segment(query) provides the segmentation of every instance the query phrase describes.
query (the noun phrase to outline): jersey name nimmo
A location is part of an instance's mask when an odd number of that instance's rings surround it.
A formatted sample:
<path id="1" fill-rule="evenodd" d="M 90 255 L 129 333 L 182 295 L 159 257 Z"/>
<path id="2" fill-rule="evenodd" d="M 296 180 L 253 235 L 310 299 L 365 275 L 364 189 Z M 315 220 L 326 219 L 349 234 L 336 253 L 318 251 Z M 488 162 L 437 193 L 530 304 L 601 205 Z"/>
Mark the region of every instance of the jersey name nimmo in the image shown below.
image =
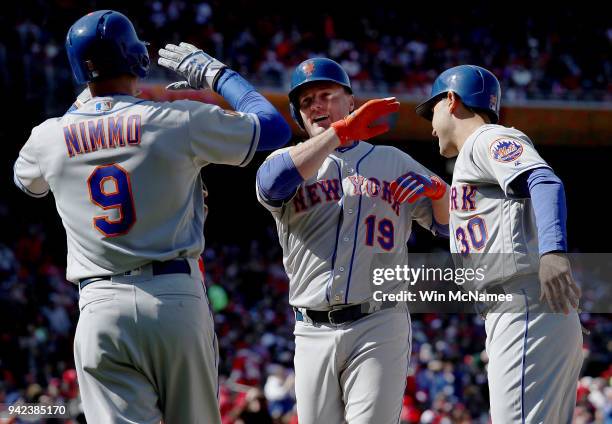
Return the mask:
<path id="1" fill-rule="evenodd" d="M 83 121 L 64 126 L 63 131 L 68 156 L 71 158 L 77 155 L 93 152 L 102 149 L 139 145 L 141 140 L 141 116 L 137 114 L 126 116 L 122 115 L 116 116 L 111 116 Z"/>

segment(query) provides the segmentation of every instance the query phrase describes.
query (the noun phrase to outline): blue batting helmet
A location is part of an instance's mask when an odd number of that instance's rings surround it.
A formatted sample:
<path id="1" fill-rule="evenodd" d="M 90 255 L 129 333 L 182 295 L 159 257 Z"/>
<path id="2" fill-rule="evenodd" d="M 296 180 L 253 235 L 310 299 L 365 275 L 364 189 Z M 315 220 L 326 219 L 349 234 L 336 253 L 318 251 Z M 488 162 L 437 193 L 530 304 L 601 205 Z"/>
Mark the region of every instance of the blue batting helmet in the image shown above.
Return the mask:
<path id="1" fill-rule="evenodd" d="M 304 129 L 304 124 L 299 111 L 299 104 L 298 100 L 300 89 L 311 82 L 320 81 L 330 81 L 339 84 L 352 93 L 352 90 L 349 77 L 342 67 L 336 62 L 327 58 L 313 58 L 305 61 L 298 65 L 293 72 L 291 79 L 291 86 L 289 94 L 290 111 L 293 118 L 300 128 Z"/>
<path id="2" fill-rule="evenodd" d="M 499 115 L 501 95 L 501 90 L 499 82 L 493 73 L 481 67 L 473 65 L 461 65 L 449 69 L 440 74 L 434 82 L 432 87 L 431 96 L 428 100 L 417 106 L 416 113 L 428 120 L 432 120 L 433 114 L 433 108 L 439 99 L 450 91 L 454 92 L 460 97 L 462 102 L 467 106 L 474 109 L 485 112 L 489 115 L 492 123 L 497 123 L 499 119 Z"/>
<path id="3" fill-rule="evenodd" d="M 80 84 L 102 78 L 114 77 L 123 74 L 130 74 L 141 78 L 147 76 L 150 62 L 145 42 L 139 40 L 132 22 L 124 15 L 118 12 L 110 10 L 100 10 L 88 14 L 76 21 L 68 31 L 66 39 L 66 49 L 75 80 Z"/>

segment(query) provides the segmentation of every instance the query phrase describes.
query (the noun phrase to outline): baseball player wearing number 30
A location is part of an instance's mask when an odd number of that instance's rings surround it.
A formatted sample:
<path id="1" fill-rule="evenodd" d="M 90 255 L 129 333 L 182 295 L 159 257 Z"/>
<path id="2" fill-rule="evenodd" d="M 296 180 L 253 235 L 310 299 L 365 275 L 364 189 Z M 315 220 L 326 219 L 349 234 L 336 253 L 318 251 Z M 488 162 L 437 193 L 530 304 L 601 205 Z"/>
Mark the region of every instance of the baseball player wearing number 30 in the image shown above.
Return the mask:
<path id="1" fill-rule="evenodd" d="M 217 374 L 217 346 L 212 319 L 197 261 L 204 247 L 203 226 L 204 216 L 201 168 L 212 163 L 245 166 L 257 150 L 275 150 L 288 142 L 291 130 L 277 110 L 234 71 L 190 44 L 168 45 L 160 51 L 159 64 L 179 74 L 185 80 L 168 85 L 168 89 L 211 88 L 239 110 L 230 113 L 216 106 L 187 100 L 161 104 L 136 97 L 138 79 L 146 76 L 150 65 L 146 44 L 139 40 L 131 22 L 119 12 L 104 10 L 90 13 L 77 21 L 68 32 L 66 46 L 76 82 L 88 83 L 91 99 L 84 93 L 66 115 L 48 120 L 33 129 L 14 166 L 14 182 L 26 193 L 39 198 L 52 191 L 68 238 L 67 278 L 80 286 L 80 315 L 74 342 L 75 360 L 85 416 L 90 423 L 206 423 L 220 423 Z"/>
<path id="2" fill-rule="evenodd" d="M 434 82 L 430 99 L 418 106 L 417 113 L 432 121 L 433 135 L 439 139 L 440 153 L 447 158 L 457 156 L 450 197 L 450 245 L 458 266 L 488 266 L 485 280 L 473 288 L 487 292 L 512 294 L 518 301 L 510 306 L 500 303 L 488 306 L 485 323 L 487 335 L 486 348 L 489 358 L 488 372 L 492 423 L 523 423 L 568 424 L 572 422 L 576 396 L 576 385 L 582 362 L 582 334 L 576 310 L 580 292 L 573 280 L 568 260 L 564 253 L 567 249 L 565 225 L 565 197 L 562 183 L 536 151 L 530 139 L 519 130 L 498 125 L 501 94 L 499 82 L 491 72 L 478 66 L 464 65 L 445 70 Z"/>
<path id="3" fill-rule="evenodd" d="M 378 119 L 399 109 L 399 103 L 393 98 L 371 100 L 355 111 L 349 77 L 337 62 L 324 58 L 314 58 L 303 62 L 294 70 L 289 98 L 293 118 L 312 138 L 293 147 L 275 152 L 258 168 L 257 195 L 259 200 L 274 216 L 284 257 L 284 265 L 290 281 L 289 300 L 295 311 L 295 385 L 299 424 L 343 423 L 358 424 L 394 424 L 398 422 L 406 380 L 410 348 L 410 321 L 406 303 L 376 302 L 373 294 L 377 289 L 391 294 L 405 283 L 396 280 L 379 286 L 372 285 L 372 270 L 379 268 L 394 268 L 408 263 L 407 243 L 413 220 L 434 233 L 447 233 L 448 203 L 446 185 L 408 155 L 393 147 L 368 144 L 362 141 L 388 131 L 387 124 L 374 124 Z M 402 204 L 391 197 L 391 184 L 402 188 L 406 202 Z"/>

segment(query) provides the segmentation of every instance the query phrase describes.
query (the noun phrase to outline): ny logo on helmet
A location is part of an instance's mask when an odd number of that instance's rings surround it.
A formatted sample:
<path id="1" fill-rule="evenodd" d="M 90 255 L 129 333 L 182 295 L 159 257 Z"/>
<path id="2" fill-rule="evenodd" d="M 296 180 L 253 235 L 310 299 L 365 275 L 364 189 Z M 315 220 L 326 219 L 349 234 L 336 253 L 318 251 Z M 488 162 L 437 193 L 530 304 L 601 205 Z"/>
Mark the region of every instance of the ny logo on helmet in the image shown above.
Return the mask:
<path id="1" fill-rule="evenodd" d="M 308 62 L 302 65 L 302 70 L 307 77 L 310 77 L 314 71 L 315 67 L 315 63 L 311 61 Z"/>

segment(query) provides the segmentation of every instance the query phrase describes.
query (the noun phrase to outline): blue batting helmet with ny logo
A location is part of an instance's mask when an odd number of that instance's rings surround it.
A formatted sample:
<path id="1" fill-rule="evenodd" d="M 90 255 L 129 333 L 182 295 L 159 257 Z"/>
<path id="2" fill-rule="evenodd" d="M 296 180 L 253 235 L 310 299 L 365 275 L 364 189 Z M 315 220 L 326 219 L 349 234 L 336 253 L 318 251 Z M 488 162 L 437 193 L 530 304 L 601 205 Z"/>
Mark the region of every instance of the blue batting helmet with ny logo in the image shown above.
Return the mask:
<path id="1" fill-rule="evenodd" d="M 85 15 L 75 22 L 68 31 L 65 44 L 70 64 L 76 81 L 80 84 L 123 74 L 130 74 L 141 78 L 146 76 L 148 72 L 150 61 L 147 50 L 147 44 L 139 39 L 132 23 L 124 14 L 111 10 L 99 10 Z"/>
<path id="2" fill-rule="evenodd" d="M 501 90 L 499 82 L 495 75 L 486 69 L 479 66 L 471 65 L 461 65 L 449 69 L 440 74 L 436 79 L 433 84 L 430 98 L 416 107 L 416 113 L 428 120 L 432 120 L 433 114 L 433 108 L 438 101 L 450 91 L 456 93 L 465 105 L 474 109 L 482 111 L 488 114 L 492 123 L 497 123 L 499 118 L 501 94 Z"/>
<path id="3" fill-rule="evenodd" d="M 304 124 L 299 109 L 299 94 L 301 89 L 310 83 L 318 81 L 330 81 L 339 84 L 352 93 L 352 90 L 349 77 L 342 67 L 336 62 L 327 58 L 311 58 L 299 64 L 293 72 L 291 79 L 291 85 L 289 95 L 290 111 L 293 118 L 300 128 L 304 129 Z"/>

